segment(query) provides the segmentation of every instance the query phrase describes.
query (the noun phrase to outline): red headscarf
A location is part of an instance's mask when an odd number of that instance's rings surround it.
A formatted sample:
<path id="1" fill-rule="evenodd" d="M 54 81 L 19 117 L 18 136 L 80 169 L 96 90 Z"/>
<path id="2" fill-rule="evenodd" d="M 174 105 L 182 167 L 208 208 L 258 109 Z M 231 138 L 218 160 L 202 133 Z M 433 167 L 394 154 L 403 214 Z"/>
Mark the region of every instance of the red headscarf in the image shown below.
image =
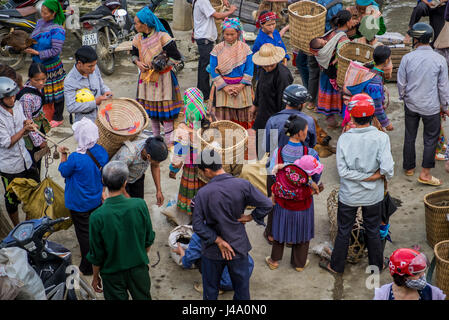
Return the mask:
<path id="1" fill-rule="evenodd" d="M 267 21 L 274 20 L 278 19 L 278 16 L 273 12 L 267 12 L 266 14 L 260 15 L 256 23 L 256 28 L 260 29 L 262 25 L 266 23 Z"/>

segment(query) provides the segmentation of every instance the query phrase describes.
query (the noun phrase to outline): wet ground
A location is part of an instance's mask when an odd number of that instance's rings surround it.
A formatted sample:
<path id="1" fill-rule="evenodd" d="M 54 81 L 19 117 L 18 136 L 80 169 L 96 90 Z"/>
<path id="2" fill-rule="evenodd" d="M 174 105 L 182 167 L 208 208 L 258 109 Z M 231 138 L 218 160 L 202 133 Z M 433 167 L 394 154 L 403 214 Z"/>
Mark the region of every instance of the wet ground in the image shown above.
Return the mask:
<path id="1" fill-rule="evenodd" d="M 357 299 L 372 299 L 374 290 L 366 287 L 368 262 L 366 258 L 356 265 L 347 264 L 343 276 L 335 277 L 318 267 L 319 257 L 309 254 L 310 264 L 304 272 L 298 273 L 289 266 L 290 248 L 285 250 L 279 269 L 270 271 L 263 260 L 271 253 L 271 248 L 262 236 L 263 228 L 252 222 L 247 225 L 247 231 L 253 248 L 250 253 L 254 259 L 255 266 L 251 279 L 251 298 L 256 299 Z M 389 256 L 396 248 L 409 247 L 418 244 L 429 258 L 433 257 L 432 249 L 426 242 L 423 198 L 427 193 L 448 188 L 449 180 L 444 170 L 444 162 L 437 162 L 433 175 L 444 180 L 443 186 L 437 188 L 422 185 L 417 182 L 417 174 L 413 177 L 406 177 L 402 172 L 402 149 L 404 133 L 402 105 L 398 99 L 396 84 L 387 84 L 391 97 L 391 103 L 387 112 L 396 130 L 389 133 L 395 165 L 395 176 L 389 185 L 391 195 L 403 202 L 391 219 L 391 228 L 393 243 L 387 243 L 384 256 Z M 202 281 L 198 270 L 183 270 L 172 261 L 168 244 L 168 236 L 173 227 L 155 205 L 155 189 L 149 174 L 145 186 L 145 198 L 151 211 L 151 216 L 156 235 L 156 240 L 149 253 L 152 284 L 151 292 L 154 299 L 202 299 L 202 295 L 193 290 L 193 281 Z M 326 189 L 315 198 L 315 237 L 311 242 L 311 247 L 329 240 L 329 222 L 327 210 L 327 199 L 330 192 L 340 184 L 336 168 L 335 155 L 321 160 L 325 167 L 322 179 Z M 113 75 L 104 77 L 105 81 L 117 97 L 133 97 L 136 86 L 136 67 L 130 63 L 129 57 L 122 55 L 119 66 Z M 404 34 L 407 29 L 407 21 L 415 1 L 391 1 L 385 8 L 384 14 L 389 31 L 397 31 Z M 53 234 L 51 240 L 61 243 L 73 252 L 74 263 L 79 263 L 79 250 L 73 227 L 71 229 Z M 162 185 L 166 203 L 177 196 L 180 179 L 179 174 L 177 180 L 168 179 L 168 160 L 161 168 Z M 189 62 L 178 77 L 182 90 L 196 85 L 196 62 Z M 65 70 L 69 71 L 74 63 L 71 57 L 80 44 L 69 34 L 63 54 Z M 195 48 L 189 43 L 190 32 L 176 32 L 175 35 L 179 42 L 181 51 L 191 59 L 195 59 Z M 52 130 L 50 135 L 62 139 L 71 133 L 66 112 L 64 126 Z M 64 183 L 57 169 L 60 160 L 55 160 L 49 166 L 47 174 L 63 187 Z M 421 164 L 422 154 L 422 135 L 420 130 L 417 141 L 417 163 Z M 392 282 L 388 272 L 383 272 L 380 277 L 380 284 Z M 339 136 L 339 130 L 328 131 L 333 138 L 331 142 L 335 144 Z M 76 147 L 74 139 L 70 138 L 64 143 L 73 151 Z M 322 116 L 305 111 L 318 119 L 324 127 L 324 120 Z M 232 299 L 232 292 L 227 292 L 219 299 Z M 295 83 L 300 83 L 299 75 L 295 74 Z M 449 132 L 448 124 L 444 123 L 444 128 Z M 25 78 L 25 70 L 20 71 Z M 1 211 L 5 212 L 3 202 Z"/>

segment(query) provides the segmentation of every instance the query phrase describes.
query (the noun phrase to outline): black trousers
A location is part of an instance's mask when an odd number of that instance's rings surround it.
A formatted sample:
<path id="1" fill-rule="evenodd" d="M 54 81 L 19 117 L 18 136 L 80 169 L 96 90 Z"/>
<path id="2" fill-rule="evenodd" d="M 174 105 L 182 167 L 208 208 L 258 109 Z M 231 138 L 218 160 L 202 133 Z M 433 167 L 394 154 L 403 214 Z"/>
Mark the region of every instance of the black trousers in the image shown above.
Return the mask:
<path id="1" fill-rule="evenodd" d="M 403 152 L 403 169 L 408 170 L 414 169 L 416 166 L 416 159 L 415 144 L 420 120 L 421 118 L 424 126 L 423 133 L 423 141 L 424 147 L 422 165 L 423 168 L 435 168 L 435 154 L 440 132 L 441 118 L 440 113 L 429 116 L 422 115 L 412 111 L 405 106 L 405 132 Z"/>
<path id="2" fill-rule="evenodd" d="M 273 214 L 274 206 L 269 212 L 267 216 L 267 224 L 265 230 L 265 234 L 271 236 L 272 236 L 272 228 Z M 267 196 L 270 198 L 272 194 L 271 188 L 272 186 L 275 182 L 275 176 L 273 175 L 267 175 Z"/>
<path id="3" fill-rule="evenodd" d="M 97 208 L 95 208 L 87 212 L 79 212 L 70 210 L 71 216 L 75 230 L 76 235 L 79 243 L 81 254 L 81 262 L 79 268 L 82 273 L 88 275 L 93 273 L 92 265 L 86 258 L 86 256 L 89 251 L 89 222 L 90 214 Z"/>
<path id="4" fill-rule="evenodd" d="M 347 206 L 339 201 L 338 206 L 337 217 L 338 231 L 331 258 L 331 267 L 335 272 L 344 273 L 345 262 L 347 257 L 350 240 L 351 232 L 356 219 L 358 207 Z M 378 203 L 370 206 L 362 206 L 363 224 L 366 233 L 369 263 L 369 265 L 377 265 L 380 271 L 383 267 L 383 247 L 381 242 L 379 229 L 381 222 L 381 209 L 382 201 Z"/>
<path id="5" fill-rule="evenodd" d="M 444 17 L 446 6 L 442 6 L 432 9 L 428 7 L 425 3 L 421 2 L 413 9 L 409 24 L 409 27 L 412 27 L 415 23 L 419 22 L 422 17 L 429 16 L 429 20 L 430 24 L 434 30 L 433 43 L 437 39 L 439 34 L 444 26 L 445 22 Z"/>
<path id="6" fill-rule="evenodd" d="M 308 88 L 307 88 L 309 93 L 312 97 L 312 101 L 316 106 L 318 96 L 319 88 L 320 70 L 319 65 L 315 57 L 313 56 L 308 56 L 309 74 Z"/>
<path id="7" fill-rule="evenodd" d="M 195 39 L 198 46 L 199 56 L 198 73 L 197 82 L 197 86 L 202 92 L 204 96 L 204 101 L 209 100 L 210 91 L 211 89 L 209 73 L 206 70 L 206 69 L 210 62 L 210 54 L 214 46 L 214 42 L 207 39 Z"/>
<path id="8" fill-rule="evenodd" d="M 58 121 L 62 121 L 63 119 L 64 103 L 64 99 L 62 99 L 62 100 L 56 103 L 54 103 L 54 109 L 53 120 Z"/>
<path id="9" fill-rule="evenodd" d="M 134 198 L 139 198 L 143 199 L 144 197 L 144 187 L 145 173 L 144 175 L 133 183 L 128 183 L 126 186 L 126 190 L 129 195 Z"/>

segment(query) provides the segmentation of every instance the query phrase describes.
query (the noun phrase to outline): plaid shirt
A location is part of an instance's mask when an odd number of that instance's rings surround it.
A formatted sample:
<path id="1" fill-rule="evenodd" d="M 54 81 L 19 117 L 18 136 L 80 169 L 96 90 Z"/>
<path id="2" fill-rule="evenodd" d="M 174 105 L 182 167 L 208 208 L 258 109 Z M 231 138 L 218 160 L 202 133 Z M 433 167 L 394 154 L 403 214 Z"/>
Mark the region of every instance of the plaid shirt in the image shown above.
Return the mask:
<path id="1" fill-rule="evenodd" d="M 144 147 L 145 143 L 145 139 L 143 139 L 127 143 L 129 144 L 133 150 L 130 149 L 126 144 L 122 146 L 112 158 L 111 161 L 119 161 L 124 162 L 127 166 L 129 170 L 129 174 L 128 183 L 132 184 L 142 177 L 150 165 L 150 161 L 142 159 L 141 153 Z"/>

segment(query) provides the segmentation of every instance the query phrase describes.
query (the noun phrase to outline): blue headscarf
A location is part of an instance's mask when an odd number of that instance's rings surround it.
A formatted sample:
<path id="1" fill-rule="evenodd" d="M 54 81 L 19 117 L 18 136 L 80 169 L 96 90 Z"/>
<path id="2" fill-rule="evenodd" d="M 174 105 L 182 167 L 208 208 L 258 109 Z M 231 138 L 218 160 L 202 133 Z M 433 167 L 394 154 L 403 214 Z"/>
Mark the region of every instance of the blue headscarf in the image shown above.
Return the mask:
<path id="1" fill-rule="evenodd" d="M 138 19 L 144 24 L 153 29 L 157 32 L 167 32 L 160 20 L 157 17 L 148 7 L 144 7 L 144 8 L 140 10 L 137 14 Z"/>
<path id="2" fill-rule="evenodd" d="M 377 2 L 373 0 L 356 0 L 356 4 L 362 6 L 366 6 L 373 5 L 377 7 L 379 6 Z"/>

